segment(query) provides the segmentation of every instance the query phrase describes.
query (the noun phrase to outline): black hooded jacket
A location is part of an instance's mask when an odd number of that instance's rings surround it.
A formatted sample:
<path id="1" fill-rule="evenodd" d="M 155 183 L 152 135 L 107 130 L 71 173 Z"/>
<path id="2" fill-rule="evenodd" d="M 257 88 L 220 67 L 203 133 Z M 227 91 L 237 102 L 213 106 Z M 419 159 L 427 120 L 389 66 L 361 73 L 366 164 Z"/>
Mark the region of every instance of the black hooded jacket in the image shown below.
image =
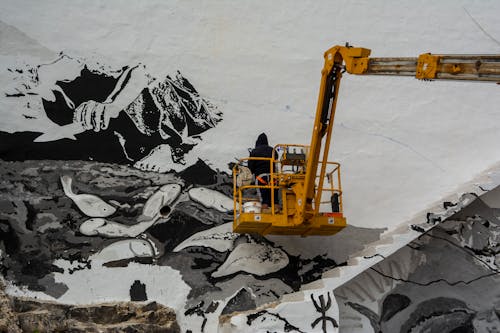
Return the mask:
<path id="1" fill-rule="evenodd" d="M 271 158 L 273 153 L 273 148 L 269 146 L 267 137 L 265 133 L 261 133 L 258 137 L 256 142 L 255 147 L 250 153 L 250 157 L 260 157 Z M 270 162 L 262 160 L 248 160 L 248 166 L 254 175 L 259 175 L 265 173 L 270 173 Z"/>

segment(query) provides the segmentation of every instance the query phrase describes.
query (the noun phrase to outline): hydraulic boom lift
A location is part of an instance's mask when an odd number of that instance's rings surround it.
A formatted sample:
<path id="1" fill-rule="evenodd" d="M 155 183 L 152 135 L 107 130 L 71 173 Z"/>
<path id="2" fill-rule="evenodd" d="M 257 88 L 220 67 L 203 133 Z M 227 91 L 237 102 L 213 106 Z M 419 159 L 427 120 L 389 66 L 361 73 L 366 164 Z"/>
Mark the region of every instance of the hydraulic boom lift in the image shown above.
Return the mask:
<path id="1" fill-rule="evenodd" d="M 248 233 L 290 235 L 333 235 L 346 226 L 346 221 L 342 211 L 342 193 L 339 163 L 327 161 L 340 83 L 343 72 L 359 75 L 379 75 L 412 76 L 418 79 L 429 80 L 460 80 L 500 82 L 500 54 L 492 55 L 444 55 L 425 53 L 416 58 L 370 58 L 370 49 L 346 46 L 334 46 L 324 53 L 325 58 L 311 142 L 309 146 L 292 144 L 279 144 L 275 146 L 273 158 L 243 158 L 233 167 L 234 193 L 234 214 L 233 231 L 239 233 Z M 268 184 L 260 185 L 242 181 L 244 166 L 250 159 L 257 159 L 269 161 L 271 171 Z M 260 210 L 260 204 L 255 198 L 255 193 L 262 188 L 271 189 L 272 205 L 269 209 Z M 276 194 L 280 199 L 280 205 L 274 204 Z M 324 193 L 328 194 L 329 198 L 325 200 Z"/>

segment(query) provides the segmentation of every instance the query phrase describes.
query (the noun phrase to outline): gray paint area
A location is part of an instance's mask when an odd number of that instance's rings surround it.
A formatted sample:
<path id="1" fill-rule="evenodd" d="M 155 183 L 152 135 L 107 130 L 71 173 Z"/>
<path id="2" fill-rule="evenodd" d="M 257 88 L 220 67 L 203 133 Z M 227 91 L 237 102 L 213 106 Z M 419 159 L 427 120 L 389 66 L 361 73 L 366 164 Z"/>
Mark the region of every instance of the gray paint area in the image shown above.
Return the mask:
<path id="1" fill-rule="evenodd" d="M 335 290 L 335 294 L 340 310 L 340 324 L 341 332 L 497 332 L 500 325 L 499 243 L 500 239 L 500 187 L 496 187 L 476 199 L 467 206 L 389 257 Z"/>
<path id="2" fill-rule="evenodd" d="M 68 303 L 87 303 L 102 300 L 123 300 L 160 301 L 174 308 L 184 330 L 211 332 L 217 324 L 219 315 L 254 309 L 264 304 L 276 301 L 283 295 L 299 290 L 302 285 L 317 280 L 324 272 L 344 263 L 350 254 L 362 249 L 365 244 L 378 240 L 383 229 L 356 228 L 351 226 L 332 238 L 266 237 L 232 234 L 232 213 L 227 206 L 232 203 L 231 194 L 232 185 L 228 174 L 213 170 L 201 161 L 181 172 L 164 174 L 142 171 L 121 165 L 78 161 L 40 161 L 8 162 L 0 161 L 0 267 L 2 275 L 15 292 Z M 176 302 L 163 295 L 172 295 Z"/>

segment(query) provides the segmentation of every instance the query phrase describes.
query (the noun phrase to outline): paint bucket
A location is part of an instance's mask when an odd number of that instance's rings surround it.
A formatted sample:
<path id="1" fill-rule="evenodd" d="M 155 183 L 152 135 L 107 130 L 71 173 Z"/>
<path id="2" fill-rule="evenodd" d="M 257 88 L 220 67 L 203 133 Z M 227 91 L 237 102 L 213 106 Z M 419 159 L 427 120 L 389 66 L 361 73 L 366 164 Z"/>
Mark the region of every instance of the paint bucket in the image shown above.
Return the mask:
<path id="1" fill-rule="evenodd" d="M 246 213 L 261 213 L 261 203 L 257 201 L 250 201 L 243 204 L 243 212 Z"/>

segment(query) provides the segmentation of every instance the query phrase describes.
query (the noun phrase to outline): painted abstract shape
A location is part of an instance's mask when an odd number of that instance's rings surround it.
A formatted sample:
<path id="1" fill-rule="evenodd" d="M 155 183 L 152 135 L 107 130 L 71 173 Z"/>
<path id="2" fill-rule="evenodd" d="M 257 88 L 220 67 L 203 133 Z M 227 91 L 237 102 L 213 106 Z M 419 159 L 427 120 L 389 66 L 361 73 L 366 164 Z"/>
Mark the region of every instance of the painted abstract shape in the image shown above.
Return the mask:
<path id="1" fill-rule="evenodd" d="M 213 249 L 219 252 L 223 252 L 228 251 L 233 249 L 234 245 L 234 240 L 240 236 L 232 232 L 232 221 L 213 228 L 203 231 L 197 233 L 193 235 L 175 247 L 173 251 L 177 252 L 189 247 L 199 246 L 204 247 L 208 247 Z"/>
<path id="2" fill-rule="evenodd" d="M 249 291 L 245 288 L 241 288 L 226 304 L 221 313 L 221 315 L 232 314 L 230 313 L 240 312 L 256 308 L 255 295 L 252 294 L 252 290 Z"/>
<path id="3" fill-rule="evenodd" d="M 319 303 L 314 299 L 313 294 L 309 295 L 312 301 L 317 312 L 318 312 L 322 315 L 316 319 L 311 323 L 311 327 L 314 328 L 321 322 L 322 324 L 322 329 L 324 333 L 327 333 L 327 325 L 329 321 L 333 326 L 333 328 L 339 328 L 337 321 L 331 317 L 326 315 L 326 313 L 330 308 L 332 304 L 332 300 L 331 297 L 330 292 L 327 293 L 328 299 L 325 304 L 324 295 L 319 295 Z"/>
<path id="4" fill-rule="evenodd" d="M 157 221 L 158 217 L 156 217 L 148 221 L 140 222 L 136 224 L 132 225 L 125 225 L 117 222 L 109 221 L 103 218 L 92 218 L 84 222 L 80 226 L 79 231 L 83 234 L 87 236 L 101 236 L 113 238 L 120 237 L 136 237 L 146 231 L 150 227 Z"/>
<path id="5" fill-rule="evenodd" d="M 190 198 L 194 201 L 199 203 L 208 208 L 212 208 L 224 213 L 226 213 L 233 210 L 234 204 L 232 199 L 221 193 L 217 191 L 205 188 L 200 187 L 196 188 L 190 189 L 188 193 Z"/>
<path id="6" fill-rule="evenodd" d="M 390 320 L 393 316 L 409 306 L 411 304 L 411 300 L 406 295 L 396 294 L 389 294 L 384 300 L 382 306 L 382 311 L 380 321 L 386 321 Z"/>
<path id="7" fill-rule="evenodd" d="M 131 301 L 147 301 L 148 299 L 146 291 L 146 285 L 139 280 L 135 280 L 131 287 L 130 288 L 130 295 Z"/>
<path id="8" fill-rule="evenodd" d="M 142 214 L 139 221 L 145 220 L 149 220 L 158 218 L 160 216 L 168 216 L 172 209 L 172 205 L 179 196 L 181 192 L 182 188 L 179 184 L 168 184 L 164 185 L 147 200 L 144 206 Z"/>
<path id="9" fill-rule="evenodd" d="M 176 164 L 173 159 L 171 155 L 171 147 L 167 144 L 161 144 L 150 150 L 148 155 L 139 160 L 132 165 L 136 168 L 145 171 L 151 171 L 165 173 L 173 170 L 178 171 L 184 169 L 186 165 L 180 164 Z M 124 147 L 125 139 L 123 139 L 122 147 Z"/>
<path id="10" fill-rule="evenodd" d="M 458 299 L 446 297 L 439 297 L 426 300 L 417 305 L 401 328 L 401 332 L 452 332 L 455 328 L 457 332 L 472 332 L 472 320 L 474 316 L 474 311 L 470 309 L 464 301 Z"/>
<path id="11" fill-rule="evenodd" d="M 118 241 L 109 245 L 97 253 L 91 256 L 90 259 L 98 261 L 106 262 L 119 260 L 133 258 L 140 258 L 153 257 L 155 253 L 153 246 L 147 240 L 141 239 L 130 239 Z"/>
<path id="12" fill-rule="evenodd" d="M 81 212 L 90 217 L 94 217 L 98 218 L 107 217 L 115 213 L 116 208 L 107 203 L 96 195 L 88 194 L 75 194 L 72 189 L 72 178 L 65 175 L 60 178 L 61 183 L 65 194 L 69 198 L 74 202 Z"/>
<path id="13" fill-rule="evenodd" d="M 348 302 L 345 304 L 349 306 L 353 309 L 364 316 L 368 319 L 372 327 L 374 332 L 381 332 L 380 325 L 380 319 L 379 315 L 372 310 L 367 307 L 357 303 L 352 302 Z"/>
<path id="14" fill-rule="evenodd" d="M 288 257 L 285 252 L 278 248 L 274 248 L 267 244 L 249 243 L 242 243 L 237 246 L 229 255 L 225 261 L 216 271 L 212 273 L 212 277 L 221 277 L 233 274 L 241 271 L 256 275 L 261 276 L 275 272 L 287 266 L 289 262 Z"/>
<path id="15" fill-rule="evenodd" d="M 287 319 L 283 317 L 278 314 L 272 313 L 264 310 L 256 313 L 248 315 L 246 322 L 247 327 L 251 327 L 255 332 L 255 328 L 258 327 L 259 331 L 266 332 L 290 332 L 305 333 L 304 331 L 299 329 L 299 327 L 292 325 Z M 251 332 L 250 330 L 246 330 L 243 332 Z"/>

